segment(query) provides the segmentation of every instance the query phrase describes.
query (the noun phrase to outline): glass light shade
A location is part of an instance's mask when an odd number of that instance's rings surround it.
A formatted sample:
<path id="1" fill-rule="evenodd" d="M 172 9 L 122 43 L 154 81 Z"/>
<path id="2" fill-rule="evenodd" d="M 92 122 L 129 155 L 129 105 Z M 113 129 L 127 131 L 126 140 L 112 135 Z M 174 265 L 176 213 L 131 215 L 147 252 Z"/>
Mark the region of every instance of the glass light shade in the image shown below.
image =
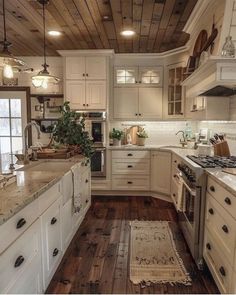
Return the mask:
<path id="1" fill-rule="evenodd" d="M 61 80 L 59 78 L 49 74 L 43 71 L 42 71 L 37 74 L 37 75 L 32 77 L 32 82 L 33 86 L 37 88 L 41 87 L 45 89 L 48 87 L 48 83 L 57 83 Z"/>
<path id="2" fill-rule="evenodd" d="M 13 78 L 13 70 L 11 65 L 5 64 L 3 68 L 3 75 L 5 78 L 9 78 L 9 79 Z"/>

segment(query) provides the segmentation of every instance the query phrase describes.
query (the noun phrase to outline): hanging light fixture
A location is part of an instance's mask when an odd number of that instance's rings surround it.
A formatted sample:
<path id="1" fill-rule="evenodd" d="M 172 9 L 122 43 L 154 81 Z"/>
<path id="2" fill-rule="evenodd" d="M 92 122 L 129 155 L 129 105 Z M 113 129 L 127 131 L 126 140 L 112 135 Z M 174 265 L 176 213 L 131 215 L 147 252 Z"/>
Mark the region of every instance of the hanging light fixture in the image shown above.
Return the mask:
<path id="1" fill-rule="evenodd" d="M 32 83 L 36 88 L 41 87 L 46 89 L 48 85 L 49 82 L 56 83 L 57 83 L 61 80 L 57 77 L 49 74 L 49 73 L 47 69 L 49 66 L 46 61 L 46 39 L 45 34 L 46 36 L 45 19 L 45 5 L 48 4 L 49 0 L 38 0 L 39 3 L 42 4 L 43 8 L 43 19 L 44 37 L 44 64 L 42 65 L 43 69 L 36 75 L 32 77 Z"/>
<path id="2" fill-rule="evenodd" d="M 24 61 L 14 56 L 9 50 L 9 48 L 12 44 L 11 42 L 7 41 L 6 24 L 6 19 L 5 4 L 5 0 L 3 0 L 2 4 L 3 12 L 3 22 L 4 36 L 4 40 L 2 41 L 0 41 L 0 45 L 2 45 L 2 51 L 0 51 L 0 66 L 3 67 L 3 76 L 6 78 L 13 78 L 13 68 L 18 68 L 22 66 L 25 66 L 26 64 Z"/>

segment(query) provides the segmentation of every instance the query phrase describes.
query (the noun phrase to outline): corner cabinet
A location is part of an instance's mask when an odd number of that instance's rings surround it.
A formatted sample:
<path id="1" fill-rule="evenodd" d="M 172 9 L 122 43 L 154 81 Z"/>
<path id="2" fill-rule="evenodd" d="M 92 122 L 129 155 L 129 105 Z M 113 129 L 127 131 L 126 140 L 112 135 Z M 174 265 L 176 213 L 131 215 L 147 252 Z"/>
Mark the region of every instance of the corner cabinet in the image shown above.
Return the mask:
<path id="1" fill-rule="evenodd" d="M 70 105 L 72 109 L 79 110 L 106 110 L 107 92 L 107 82 L 108 64 L 107 57 L 102 56 L 93 57 L 89 56 L 89 57 L 74 56 L 72 57 L 64 57 L 65 79 L 65 100 L 70 101 Z"/>
<path id="2" fill-rule="evenodd" d="M 114 90 L 113 113 L 114 119 L 139 120 L 158 120 L 162 119 L 162 97 L 163 93 L 162 86 L 162 67 L 151 68 L 149 67 L 115 67 L 114 72 L 115 85 Z"/>

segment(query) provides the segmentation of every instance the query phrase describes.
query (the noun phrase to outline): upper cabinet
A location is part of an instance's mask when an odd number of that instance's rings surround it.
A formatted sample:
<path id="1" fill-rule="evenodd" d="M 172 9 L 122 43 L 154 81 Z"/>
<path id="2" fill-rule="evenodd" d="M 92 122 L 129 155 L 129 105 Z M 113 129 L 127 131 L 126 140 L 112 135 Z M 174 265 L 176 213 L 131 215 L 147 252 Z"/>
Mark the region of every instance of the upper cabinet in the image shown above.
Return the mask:
<path id="1" fill-rule="evenodd" d="M 107 57 L 103 56 L 70 56 L 65 58 L 65 84 L 65 99 L 70 101 L 70 105 L 72 109 L 79 110 L 106 110 L 107 93 L 108 83 L 107 79 L 108 73 L 108 64 Z"/>
<path id="2" fill-rule="evenodd" d="M 163 68 L 161 67 L 137 67 L 139 66 L 134 67 L 118 66 L 120 67 L 115 67 L 114 72 L 114 85 L 122 87 L 127 86 L 138 86 L 161 87 L 162 85 L 162 76 Z"/>
<path id="3" fill-rule="evenodd" d="M 167 117 L 170 118 L 175 118 L 182 117 L 183 115 L 184 103 L 184 99 L 183 90 L 181 84 L 183 80 L 184 67 L 180 66 L 170 66 L 172 67 L 168 67 L 168 93 L 167 110 Z"/>

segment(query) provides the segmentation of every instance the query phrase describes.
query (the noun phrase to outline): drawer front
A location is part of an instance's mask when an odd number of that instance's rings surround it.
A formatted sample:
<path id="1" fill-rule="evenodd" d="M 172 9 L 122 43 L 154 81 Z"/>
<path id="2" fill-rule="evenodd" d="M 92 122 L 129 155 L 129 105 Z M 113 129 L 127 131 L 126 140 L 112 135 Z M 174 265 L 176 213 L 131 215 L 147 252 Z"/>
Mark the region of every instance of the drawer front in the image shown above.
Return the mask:
<path id="1" fill-rule="evenodd" d="M 115 190 L 141 190 L 145 191 L 150 189 L 150 184 L 149 177 L 140 177 L 130 176 L 125 177 L 115 176 L 113 174 L 112 179 L 112 189 Z"/>
<path id="2" fill-rule="evenodd" d="M 113 159 L 112 162 L 112 174 L 136 174 L 149 175 L 150 173 L 150 160 L 148 159 L 143 160 L 135 159 L 136 160 L 130 159 L 125 160 L 121 159 Z"/>
<path id="3" fill-rule="evenodd" d="M 210 270 L 221 293 L 229 293 L 230 291 L 230 284 L 232 273 L 233 272 L 232 268 L 224 257 L 224 251 L 219 247 L 218 246 L 217 241 L 214 240 L 207 229 L 205 229 L 204 244 L 203 255 L 206 262 Z"/>
<path id="4" fill-rule="evenodd" d="M 74 192 L 73 185 L 73 181 L 72 172 L 70 171 L 68 171 L 63 177 L 61 181 L 61 190 L 63 197 L 63 204 L 65 204 L 68 200 L 72 198 Z"/>
<path id="5" fill-rule="evenodd" d="M 42 230 L 43 238 L 43 269 L 44 287 L 46 288 L 60 260 L 62 253 L 61 229 L 61 199 L 59 199 L 53 203 L 41 217 Z"/>
<path id="6" fill-rule="evenodd" d="M 39 216 L 39 204 L 38 200 L 35 200 L 7 221 L 7 222 L 0 226 L 0 234 L 1 238 L 0 249 L 0 253 L 1 253 L 14 241 L 36 220 Z"/>
<path id="7" fill-rule="evenodd" d="M 39 197 L 39 204 L 40 214 L 41 216 L 43 212 L 48 209 L 50 205 L 54 203 L 61 195 L 60 190 L 60 182 L 58 182 L 50 188 L 44 193 Z"/>
<path id="8" fill-rule="evenodd" d="M 207 191 L 232 215 L 236 220 L 236 196 L 233 195 L 215 181 L 210 177 L 208 177 Z"/>
<path id="9" fill-rule="evenodd" d="M 172 154 L 172 170 L 175 169 L 177 169 L 178 164 L 181 162 L 181 159 L 177 156 L 174 154 Z"/>
<path id="10" fill-rule="evenodd" d="M 206 225 L 211 234 L 217 242 L 217 243 L 221 248 L 222 254 L 230 260 L 228 261 L 233 261 L 234 257 L 235 242 L 236 234 L 235 227 L 236 229 L 236 222 L 222 206 L 218 204 L 216 200 L 208 193 L 207 194 L 206 217 Z"/>
<path id="11" fill-rule="evenodd" d="M 6 293 L 10 286 L 11 286 L 17 281 L 19 276 L 24 272 L 27 267 L 35 257 L 40 256 L 40 231 L 39 220 L 38 220 L 29 228 L 0 256 L 0 287 L 1 293 Z"/>
<path id="12" fill-rule="evenodd" d="M 120 151 L 112 151 L 112 159 L 127 159 L 138 158 L 136 159 L 149 158 L 150 160 L 150 152 L 146 150 L 145 151 L 127 150 L 125 150 Z"/>

